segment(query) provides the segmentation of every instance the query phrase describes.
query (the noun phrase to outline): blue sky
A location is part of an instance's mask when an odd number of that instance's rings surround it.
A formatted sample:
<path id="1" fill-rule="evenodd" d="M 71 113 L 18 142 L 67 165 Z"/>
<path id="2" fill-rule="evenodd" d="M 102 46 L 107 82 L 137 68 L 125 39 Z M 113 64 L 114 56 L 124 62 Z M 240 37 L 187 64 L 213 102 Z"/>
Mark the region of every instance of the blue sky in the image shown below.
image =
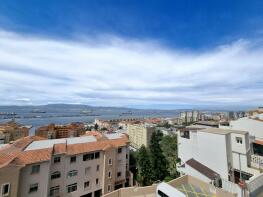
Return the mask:
<path id="1" fill-rule="evenodd" d="M 95 105 L 159 107 L 168 106 L 174 107 L 183 106 L 254 106 L 262 104 L 263 96 L 263 49 L 262 45 L 263 27 L 263 1 L 204 1 L 144 1 L 116 1 L 88 0 L 78 1 L 64 0 L 27 1 L 1 0 L 0 8 L 0 95 L 4 95 L 1 105 L 16 104 L 78 103 Z"/>

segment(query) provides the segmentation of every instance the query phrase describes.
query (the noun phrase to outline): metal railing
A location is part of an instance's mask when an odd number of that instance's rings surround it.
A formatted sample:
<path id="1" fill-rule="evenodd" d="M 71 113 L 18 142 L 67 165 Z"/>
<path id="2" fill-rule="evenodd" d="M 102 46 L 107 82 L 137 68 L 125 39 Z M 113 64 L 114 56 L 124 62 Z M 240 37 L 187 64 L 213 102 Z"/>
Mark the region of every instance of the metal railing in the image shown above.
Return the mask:
<path id="1" fill-rule="evenodd" d="M 261 156 L 253 154 L 252 156 L 251 154 L 251 167 L 253 167 L 259 169 L 263 169 L 263 156 Z"/>

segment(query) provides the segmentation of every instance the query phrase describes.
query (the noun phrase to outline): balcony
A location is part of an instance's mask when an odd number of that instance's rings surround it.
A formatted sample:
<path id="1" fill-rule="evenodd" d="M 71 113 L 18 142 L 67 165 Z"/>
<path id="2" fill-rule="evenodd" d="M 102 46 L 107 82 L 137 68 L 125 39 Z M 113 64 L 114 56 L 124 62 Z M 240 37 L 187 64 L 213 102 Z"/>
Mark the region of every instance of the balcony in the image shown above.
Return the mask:
<path id="1" fill-rule="evenodd" d="M 258 169 L 263 170 L 263 156 L 261 156 L 253 154 L 252 156 L 251 154 L 251 167 Z"/>

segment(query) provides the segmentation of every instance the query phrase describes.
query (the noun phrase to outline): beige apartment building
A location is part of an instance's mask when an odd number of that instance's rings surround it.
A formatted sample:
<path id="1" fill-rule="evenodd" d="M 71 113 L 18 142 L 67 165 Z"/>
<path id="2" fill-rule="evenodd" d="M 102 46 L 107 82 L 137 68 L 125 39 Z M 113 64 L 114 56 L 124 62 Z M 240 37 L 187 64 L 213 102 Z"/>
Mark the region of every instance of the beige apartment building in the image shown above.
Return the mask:
<path id="1" fill-rule="evenodd" d="M 131 146 L 137 149 L 141 147 L 142 145 L 149 146 L 152 134 L 155 130 L 155 126 L 151 124 L 147 124 L 146 123 L 142 124 L 129 124 L 127 128 L 127 133 L 129 136 L 129 138 Z"/>
<path id="2" fill-rule="evenodd" d="M 35 134 L 35 135 L 46 138 L 51 139 L 56 139 L 72 137 L 78 137 L 84 134 L 85 132 L 85 126 L 83 123 L 79 122 L 74 122 L 69 124 L 63 125 L 57 125 L 53 124 L 53 123 L 46 126 L 43 126 L 36 129 Z"/>
<path id="3" fill-rule="evenodd" d="M 13 120 L 5 123 L 1 123 L 0 126 L 0 144 L 3 144 L 8 143 L 27 136 L 29 135 L 29 131 L 31 127 L 32 126 L 24 126 L 19 124 Z"/>
<path id="4" fill-rule="evenodd" d="M 37 197 L 41 196 L 54 197 L 77 197 L 81 196 L 86 197 L 94 197 L 103 195 L 115 190 L 129 185 L 129 152 L 128 148 L 129 144 L 127 135 L 123 134 L 107 134 L 103 135 L 99 134 L 95 135 L 92 132 L 92 135 L 72 138 L 56 139 L 45 140 L 36 136 L 23 138 L 1 149 L 0 150 L 0 196 L 17 197 Z"/>

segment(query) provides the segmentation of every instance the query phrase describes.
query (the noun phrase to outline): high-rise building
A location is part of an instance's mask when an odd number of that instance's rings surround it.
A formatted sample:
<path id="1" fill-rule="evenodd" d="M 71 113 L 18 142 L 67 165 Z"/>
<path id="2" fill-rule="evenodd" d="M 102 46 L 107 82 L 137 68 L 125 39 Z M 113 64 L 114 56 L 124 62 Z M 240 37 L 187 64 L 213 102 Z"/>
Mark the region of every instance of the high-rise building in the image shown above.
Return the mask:
<path id="1" fill-rule="evenodd" d="M 180 116 L 184 123 L 188 122 L 186 123 L 194 122 L 198 121 L 200 118 L 199 119 L 200 114 L 199 111 L 194 110 L 192 111 L 188 111 L 182 112 L 181 111 Z"/>
<path id="2" fill-rule="evenodd" d="M 129 135 L 129 139 L 132 147 L 136 148 L 137 149 L 141 147 L 142 145 L 149 146 L 152 134 L 155 130 L 155 126 L 151 124 L 146 124 L 146 123 L 144 124 L 130 124 L 128 125 L 127 134 Z"/>

